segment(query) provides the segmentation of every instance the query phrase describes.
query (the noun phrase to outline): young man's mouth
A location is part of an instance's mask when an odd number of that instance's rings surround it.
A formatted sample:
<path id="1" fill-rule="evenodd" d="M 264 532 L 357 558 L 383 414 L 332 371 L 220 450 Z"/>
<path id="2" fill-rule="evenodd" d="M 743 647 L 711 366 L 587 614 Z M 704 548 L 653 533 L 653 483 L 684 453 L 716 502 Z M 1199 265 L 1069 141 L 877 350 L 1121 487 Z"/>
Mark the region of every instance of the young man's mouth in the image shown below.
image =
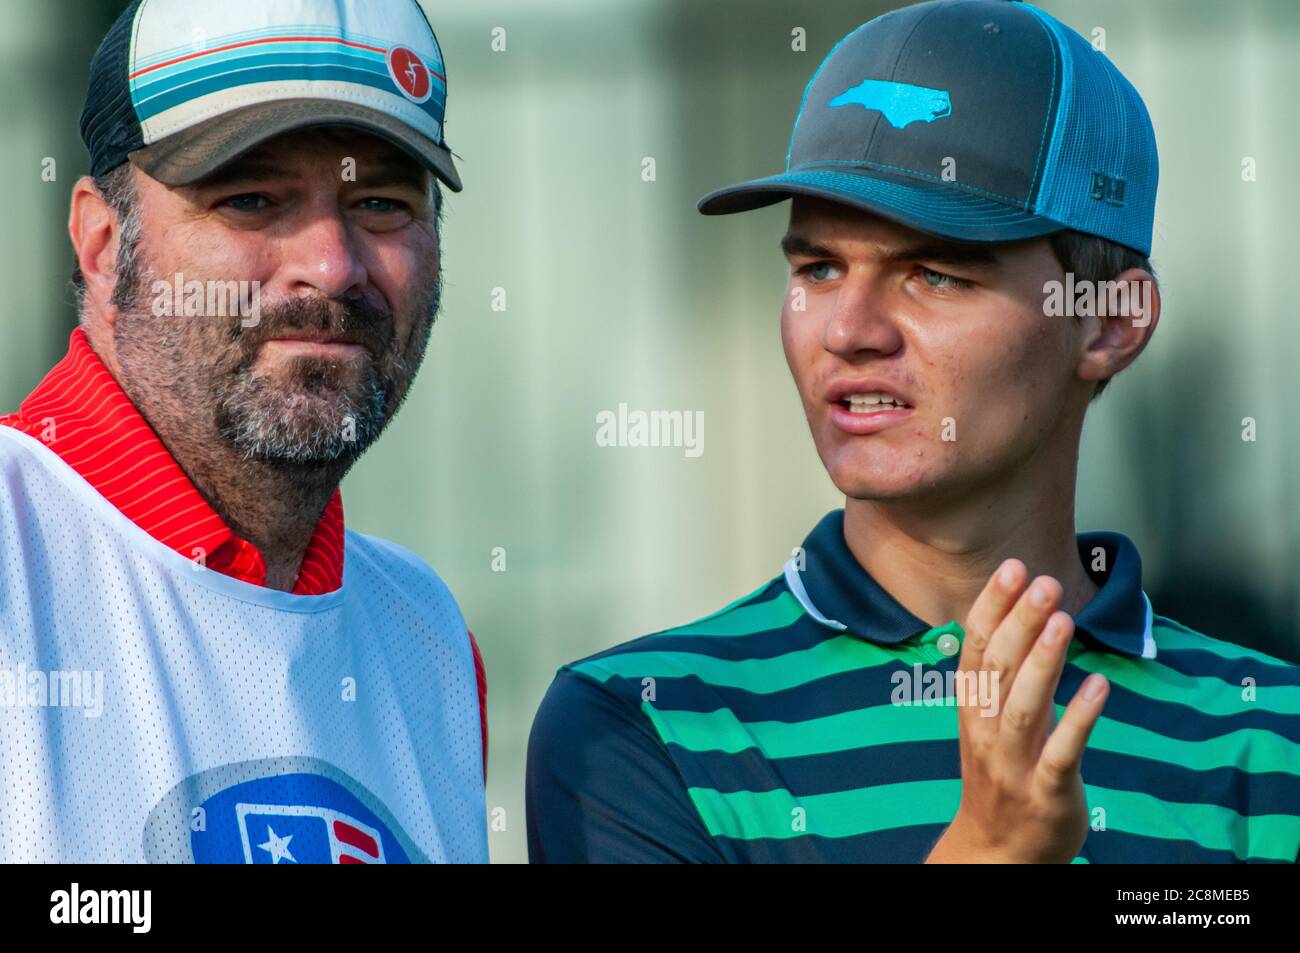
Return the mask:
<path id="1" fill-rule="evenodd" d="M 866 387 L 841 384 L 831 388 L 829 395 L 832 421 L 837 428 L 849 434 L 860 435 L 875 433 L 911 416 L 914 407 L 900 395 L 887 389 L 870 389 Z"/>

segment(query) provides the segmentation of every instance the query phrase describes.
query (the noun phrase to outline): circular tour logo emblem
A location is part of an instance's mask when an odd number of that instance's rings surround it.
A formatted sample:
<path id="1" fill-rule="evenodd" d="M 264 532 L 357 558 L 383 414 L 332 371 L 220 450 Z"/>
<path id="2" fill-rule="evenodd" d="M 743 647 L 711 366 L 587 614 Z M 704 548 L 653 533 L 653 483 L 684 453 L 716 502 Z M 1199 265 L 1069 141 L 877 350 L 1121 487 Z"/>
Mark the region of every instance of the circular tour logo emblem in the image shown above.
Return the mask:
<path id="1" fill-rule="evenodd" d="M 394 46 L 387 52 L 387 65 L 391 77 L 405 97 L 416 103 L 422 103 L 428 100 L 432 92 L 432 79 L 428 68 L 419 54 L 407 47 L 401 46 Z"/>
<path id="2" fill-rule="evenodd" d="M 148 863 L 255 864 L 282 866 L 308 864 L 403 864 L 428 862 L 383 803 L 361 783 L 324 760 L 304 757 L 279 757 L 222 765 L 191 775 L 174 786 L 152 810 L 143 830 L 144 853 Z"/>

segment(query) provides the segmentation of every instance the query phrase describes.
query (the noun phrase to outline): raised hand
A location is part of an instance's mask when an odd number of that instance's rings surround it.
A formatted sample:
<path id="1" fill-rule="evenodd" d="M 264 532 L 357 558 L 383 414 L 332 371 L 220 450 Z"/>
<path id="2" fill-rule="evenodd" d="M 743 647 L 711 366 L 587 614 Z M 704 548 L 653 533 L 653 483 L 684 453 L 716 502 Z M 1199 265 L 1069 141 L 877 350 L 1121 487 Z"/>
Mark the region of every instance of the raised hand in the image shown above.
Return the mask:
<path id="1" fill-rule="evenodd" d="M 952 822 L 927 858 L 927 863 L 968 862 L 1069 863 L 1079 853 L 1088 832 L 1088 817 L 1080 766 L 1089 735 L 1101 713 L 1109 686 L 1102 675 L 1089 675 L 1056 724 L 1053 700 L 1074 630 L 1072 616 L 1059 609 L 1062 586 L 1054 577 L 1039 576 L 1025 589 L 1026 567 L 1017 559 L 1008 559 L 997 569 L 973 605 L 967 620 L 959 667 L 960 672 L 987 672 L 998 707 L 991 718 L 962 698 L 958 708 L 962 787 L 960 806 Z"/>

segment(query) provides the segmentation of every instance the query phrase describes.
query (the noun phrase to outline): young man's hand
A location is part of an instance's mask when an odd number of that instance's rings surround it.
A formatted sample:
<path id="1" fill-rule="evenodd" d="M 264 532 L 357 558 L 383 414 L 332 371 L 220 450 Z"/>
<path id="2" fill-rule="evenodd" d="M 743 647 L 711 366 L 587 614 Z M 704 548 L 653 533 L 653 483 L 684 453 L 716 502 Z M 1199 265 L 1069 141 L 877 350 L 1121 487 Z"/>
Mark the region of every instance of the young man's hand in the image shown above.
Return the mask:
<path id="1" fill-rule="evenodd" d="M 1105 702 L 1109 682 L 1101 675 L 1089 675 L 1056 724 L 1053 700 L 1074 628 L 1070 614 L 1057 609 L 1063 592 L 1058 580 L 1042 575 L 1025 589 L 1026 567 L 1018 560 L 1008 559 L 999 567 L 975 602 L 968 617 L 959 664 L 960 672 L 988 672 L 997 706 L 996 715 L 988 718 L 968 697 L 958 702 L 962 786 L 961 801 L 955 818 L 927 858 L 928 863 L 957 862 L 1069 863 L 1078 855 L 1089 829 L 1080 765 L 1087 740 Z"/>

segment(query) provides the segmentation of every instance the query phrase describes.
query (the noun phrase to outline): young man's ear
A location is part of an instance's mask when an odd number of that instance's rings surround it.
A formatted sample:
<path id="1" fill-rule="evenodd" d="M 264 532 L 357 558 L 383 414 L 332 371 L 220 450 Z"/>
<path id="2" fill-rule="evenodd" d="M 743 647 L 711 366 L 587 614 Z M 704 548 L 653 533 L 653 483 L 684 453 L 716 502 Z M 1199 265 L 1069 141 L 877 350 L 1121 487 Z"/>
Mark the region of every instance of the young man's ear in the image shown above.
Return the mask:
<path id="1" fill-rule="evenodd" d="M 85 285 L 85 322 L 106 322 L 109 329 L 116 321 L 116 311 L 111 305 L 116 279 L 116 260 L 120 234 L 118 216 L 100 192 L 91 176 L 82 176 L 73 187 L 68 225 L 69 234 Z"/>
<path id="2" fill-rule="evenodd" d="M 1145 270 L 1134 268 L 1123 272 L 1112 280 L 1118 293 L 1113 296 L 1099 290 L 1092 314 L 1082 317 L 1084 347 L 1078 367 L 1078 377 L 1083 380 L 1097 381 L 1112 377 L 1133 362 L 1147 345 L 1158 323 L 1161 307 L 1159 288 L 1153 276 Z M 1118 306 L 1111 311 L 1112 303 Z"/>

